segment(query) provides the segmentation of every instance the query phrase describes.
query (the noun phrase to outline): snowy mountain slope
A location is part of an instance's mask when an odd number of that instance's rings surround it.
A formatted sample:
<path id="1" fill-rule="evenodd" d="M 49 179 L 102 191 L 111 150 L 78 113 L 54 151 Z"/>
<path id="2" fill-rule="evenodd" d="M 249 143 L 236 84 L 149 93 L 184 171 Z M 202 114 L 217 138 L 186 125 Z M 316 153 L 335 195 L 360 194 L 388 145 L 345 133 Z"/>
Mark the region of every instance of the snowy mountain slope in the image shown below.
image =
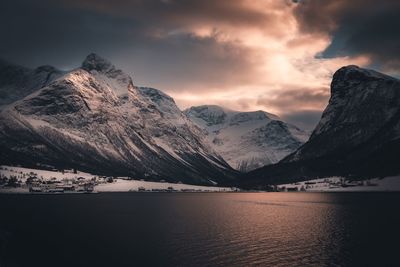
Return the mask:
<path id="1" fill-rule="evenodd" d="M 400 174 L 400 159 L 398 155 L 400 148 L 400 80 L 374 71 L 360 68 L 356 66 L 341 67 L 334 75 L 331 85 L 331 97 L 319 123 L 308 141 L 294 153 L 290 155 L 275 165 L 262 168 L 248 174 L 243 181 L 247 181 L 249 185 L 304 180 L 317 177 L 340 176 L 366 178 L 396 175 Z"/>
<path id="2" fill-rule="evenodd" d="M 35 69 L 31 69 L 16 65 L 0 60 L 0 110 L 9 104 L 17 100 L 21 99 L 30 94 L 36 90 L 47 85 L 52 81 L 63 74 L 63 72 L 54 68 L 50 66 L 42 66 Z"/>
<path id="3" fill-rule="evenodd" d="M 222 183 L 236 175 L 229 165 L 204 142 L 199 130 L 177 107 L 172 98 L 155 89 L 135 87 L 129 76 L 117 69 L 111 63 L 95 54 L 91 54 L 84 61 L 81 68 L 70 71 L 39 90 L 5 108 L 0 114 L 0 136 L 1 162 L 31 165 L 38 163 L 51 165 L 61 168 L 77 168 L 94 173 L 102 173 L 112 175 L 131 176 L 156 180 L 161 179 L 203 184 Z"/>
<path id="4" fill-rule="evenodd" d="M 245 112 L 239 112 L 212 105 L 205 105 L 190 108 L 184 111 L 189 118 L 202 129 L 206 132 L 208 142 L 232 167 L 241 171 L 247 171 L 277 162 L 284 157 L 294 151 L 308 139 L 308 135 L 306 133 L 294 126 L 281 121 L 277 116 L 263 111 Z"/>

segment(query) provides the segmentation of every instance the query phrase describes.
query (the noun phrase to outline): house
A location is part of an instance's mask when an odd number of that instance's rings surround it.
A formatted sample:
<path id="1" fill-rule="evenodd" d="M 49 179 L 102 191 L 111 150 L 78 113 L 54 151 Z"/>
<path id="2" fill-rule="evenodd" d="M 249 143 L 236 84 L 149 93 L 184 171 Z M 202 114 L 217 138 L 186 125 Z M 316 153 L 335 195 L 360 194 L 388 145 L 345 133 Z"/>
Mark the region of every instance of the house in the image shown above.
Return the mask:
<path id="1" fill-rule="evenodd" d="M 92 192 L 94 191 L 94 187 L 92 183 L 88 183 L 84 184 L 84 191 L 87 192 Z"/>
<path id="2" fill-rule="evenodd" d="M 287 192 L 297 192 L 298 190 L 298 188 L 296 187 L 288 187 L 286 188 Z"/>

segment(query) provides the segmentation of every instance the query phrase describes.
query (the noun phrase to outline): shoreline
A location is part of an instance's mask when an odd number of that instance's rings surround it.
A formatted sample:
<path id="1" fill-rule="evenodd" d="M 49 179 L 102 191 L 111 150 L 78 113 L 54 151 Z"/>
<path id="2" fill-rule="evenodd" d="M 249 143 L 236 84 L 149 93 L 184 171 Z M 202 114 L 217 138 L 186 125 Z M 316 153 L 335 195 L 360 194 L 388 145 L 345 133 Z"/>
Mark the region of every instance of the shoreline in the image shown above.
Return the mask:
<path id="1" fill-rule="evenodd" d="M 109 193 L 116 194 L 114 193 L 123 194 L 185 194 L 194 194 L 192 193 L 200 194 L 211 193 L 215 194 L 222 193 L 228 193 L 230 194 L 237 193 L 241 194 L 252 193 L 262 194 L 267 193 L 287 193 L 291 194 L 314 193 L 319 193 L 317 194 L 326 193 L 328 194 L 333 193 L 343 193 L 347 194 L 354 193 L 400 193 L 400 190 L 324 190 L 302 191 L 291 192 L 283 191 L 173 191 L 169 192 L 163 191 L 106 191 L 84 192 L 60 192 L 56 193 L 44 192 L 37 192 L 21 191 L 11 190 L 5 189 L 7 190 L 0 190 L 0 195 L 79 195 L 86 194 L 84 195 L 111 194 Z"/>

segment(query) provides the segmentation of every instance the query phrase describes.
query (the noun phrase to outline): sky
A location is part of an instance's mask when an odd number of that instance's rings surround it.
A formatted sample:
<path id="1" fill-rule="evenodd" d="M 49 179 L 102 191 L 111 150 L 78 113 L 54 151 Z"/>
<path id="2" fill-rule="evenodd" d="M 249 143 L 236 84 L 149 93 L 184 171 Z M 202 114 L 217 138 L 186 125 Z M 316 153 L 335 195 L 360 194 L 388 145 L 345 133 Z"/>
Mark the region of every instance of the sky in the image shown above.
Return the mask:
<path id="1" fill-rule="evenodd" d="M 3 0 L 0 4 L 0 57 L 11 62 L 31 67 L 48 64 L 66 70 L 78 67 L 89 53 L 94 52 L 106 58 L 131 75 L 135 84 L 139 86 L 149 86 L 160 89 L 171 95 L 182 109 L 195 105 L 216 104 L 241 111 L 264 110 L 279 115 L 284 119 L 306 129 L 313 129 L 329 100 L 331 76 L 340 66 L 353 65 L 372 68 L 398 77 L 400 71 L 400 1 L 392 0 L 199 0 L 26 0 Z"/>

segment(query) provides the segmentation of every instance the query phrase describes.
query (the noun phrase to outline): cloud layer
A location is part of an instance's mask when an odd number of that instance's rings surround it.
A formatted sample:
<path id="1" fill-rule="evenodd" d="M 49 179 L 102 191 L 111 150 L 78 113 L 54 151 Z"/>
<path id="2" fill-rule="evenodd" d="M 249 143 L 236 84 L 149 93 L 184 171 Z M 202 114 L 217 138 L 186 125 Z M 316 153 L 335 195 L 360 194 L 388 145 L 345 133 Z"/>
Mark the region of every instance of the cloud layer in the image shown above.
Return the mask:
<path id="1" fill-rule="evenodd" d="M 164 90 L 173 96 L 182 108 L 202 104 L 218 104 L 241 110 L 263 109 L 277 114 L 289 120 L 297 119 L 299 123 L 311 127 L 329 99 L 329 84 L 333 72 L 343 65 L 354 64 L 373 67 L 398 75 L 400 38 L 398 31 L 400 6 L 398 1 L 347 0 L 258 0 L 217 1 L 205 0 L 130 0 L 68 0 L 61 1 L 39 0 L 7 0 L 0 3 L 0 33 L 3 38 L 0 44 L 0 57 L 29 66 L 51 64 L 66 69 L 76 67 L 89 52 L 97 52 L 132 73 L 136 84 L 151 86 Z"/>
<path id="2" fill-rule="evenodd" d="M 400 1 L 392 0 L 375 1 L 373 0 L 328 0 L 324 1 L 314 0 L 304 0 L 299 4 L 294 13 L 299 23 L 301 31 L 305 33 L 327 35 L 331 36 L 332 41 L 322 54 L 326 57 L 334 57 L 346 55 L 364 55 L 368 56 L 376 67 L 397 74 L 400 68 L 400 35 L 398 30 L 400 26 Z"/>

